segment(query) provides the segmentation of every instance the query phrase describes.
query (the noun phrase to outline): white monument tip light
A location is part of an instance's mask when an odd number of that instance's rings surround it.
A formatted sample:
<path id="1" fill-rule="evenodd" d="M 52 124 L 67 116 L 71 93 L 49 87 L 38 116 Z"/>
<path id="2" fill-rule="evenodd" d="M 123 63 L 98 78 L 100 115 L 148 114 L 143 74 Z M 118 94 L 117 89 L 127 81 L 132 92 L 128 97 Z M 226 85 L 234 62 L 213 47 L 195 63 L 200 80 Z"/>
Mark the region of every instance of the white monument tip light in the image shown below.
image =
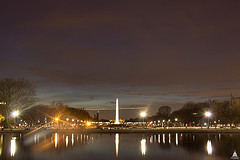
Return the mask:
<path id="1" fill-rule="evenodd" d="M 119 109 L 118 102 L 118 98 L 116 98 L 116 117 L 115 124 L 120 124 L 119 121 Z"/>

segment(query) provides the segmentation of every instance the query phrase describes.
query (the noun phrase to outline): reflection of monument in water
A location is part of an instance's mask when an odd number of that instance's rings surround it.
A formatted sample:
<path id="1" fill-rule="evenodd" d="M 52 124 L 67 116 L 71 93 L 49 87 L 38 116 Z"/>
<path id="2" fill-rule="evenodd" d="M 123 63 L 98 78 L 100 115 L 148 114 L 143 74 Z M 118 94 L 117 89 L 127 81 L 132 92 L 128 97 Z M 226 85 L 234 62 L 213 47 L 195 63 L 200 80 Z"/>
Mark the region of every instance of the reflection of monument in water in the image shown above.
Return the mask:
<path id="1" fill-rule="evenodd" d="M 115 138 L 115 142 L 116 154 L 116 158 L 118 158 L 118 154 L 119 144 L 119 135 L 120 134 L 116 133 Z"/>

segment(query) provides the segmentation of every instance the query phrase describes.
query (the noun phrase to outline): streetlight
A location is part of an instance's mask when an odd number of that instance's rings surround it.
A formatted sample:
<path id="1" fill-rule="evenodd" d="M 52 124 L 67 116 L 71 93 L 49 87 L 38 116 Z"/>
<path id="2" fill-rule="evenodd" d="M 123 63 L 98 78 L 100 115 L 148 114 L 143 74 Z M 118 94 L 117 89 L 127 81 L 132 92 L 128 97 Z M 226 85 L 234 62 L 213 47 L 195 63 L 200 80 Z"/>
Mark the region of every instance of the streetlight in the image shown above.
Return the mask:
<path id="1" fill-rule="evenodd" d="M 208 111 L 209 112 L 205 112 L 205 116 L 208 117 L 208 130 L 209 128 L 209 118 L 212 114 L 212 113 Z"/>
<path id="2" fill-rule="evenodd" d="M 19 111 L 16 111 L 12 112 L 12 114 L 13 118 L 14 116 L 14 122 L 16 126 L 16 117 L 19 116 Z"/>
<path id="3" fill-rule="evenodd" d="M 60 128 L 59 123 L 58 124 L 59 118 L 57 117 L 56 116 L 55 120 L 57 124 L 57 127 Z"/>
<path id="4" fill-rule="evenodd" d="M 163 120 L 162 123 L 162 128 L 163 126 L 165 130 L 165 120 Z"/>
<path id="5" fill-rule="evenodd" d="M 87 122 L 86 125 L 89 126 L 91 125 L 91 122 Z"/>
<path id="6" fill-rule="evenodd" d="M 144 121 L 144 117 L 146 116 L 146 112 L 142 112 L 141 111 L 140 116 L 143 117 L 143 123 Z"/>
<path id="7" fill-rule="evenodd" d="M 146 112 L 142 112 L 141 111 L 140 116 L 143 117 L 143 124 L 144 122 L 144 117 L 146 116 Z"/>
<path id="8" fill-rule="evenodd" d="M 177 126 L 177 124 L 178 118 L 175 118 L 175 126 Z"/>
<path id="9" fill-rule="evenodd" d="M 12 114 L 14 118 L 18 116 L 19 115 L 19 111 L 15 111 L 13 112 L 12 113 Z"/>

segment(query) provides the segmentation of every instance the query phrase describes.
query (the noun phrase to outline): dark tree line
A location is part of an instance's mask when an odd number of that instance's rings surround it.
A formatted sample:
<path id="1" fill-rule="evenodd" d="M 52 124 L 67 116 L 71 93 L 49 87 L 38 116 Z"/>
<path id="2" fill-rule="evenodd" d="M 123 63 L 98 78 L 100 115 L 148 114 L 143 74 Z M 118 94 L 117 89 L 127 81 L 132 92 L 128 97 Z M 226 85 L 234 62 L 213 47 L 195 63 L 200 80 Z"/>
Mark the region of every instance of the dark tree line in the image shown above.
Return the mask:
<path id="1" fill-rule="evenodd" d="M 215 123 L 228 124 L 235 124 L 240 123 L 240 99 L 235 98 L 228 101 L 219 102 L 213 101 L 196 103 L 190 102 L 186 103 L 183 107 L 178 110 L 174 111 L 171 114 L 171 107 L 167 106 L 163 106 L 159 107 L 158 111 L 154 116 L 150 117 L 150 119 L 155 121 L 160 120 L 166 120 L 170 119 L 172 122 L 176 119 L 184 124 L 188 124 L 193 125 L 202 124 L 204 120 L 206 122 L 207 118 L 204 113 L 209 110 L 212 114 L 211 118 L 210 116 L 210 121 L 213 125 L 214 121 Z"/>
<path id="2" fill-rule="evenodd" d="M 157 120 L 161 119 L 162 120 L 166 120 L 170 119 L 171 107 L 167 106 L 161 106 L 158 110 L 158 111 L 152 118 L 153 120 Z"/>
<path id="3" fill-rule="evenodd" d="M 207 103 L 196 103 L 188 102 L 190 103 L 186 103 L 182 108 L 178 110 L 173 112 L 171 115 L 171 117 L 177 117 L 179 121 L 186 124 L 189 123 L 197 124 L 202 122 L 204 115 L 205 111 L 207 111 L 211 108 L 210 107 Z"/>
<path id="4" fill-rule="evenodd" d="M 72 120 L 72 119 L 85 120 L 91 119 L 90 115 L 85 109 L 81 108 L 82 109 L 72 108 L 64 105 L 60 102 L 54 102 L 49 105 L 42 105 L 32 106 L 36 100 L 35 95 L 35 88 L 33 84 L 27 80 L 22 78 L 17 80 L 9 78 L 4 79 L 0 80 L 0 121 L 5 127 L 9 129 L 11 121 L 13 122 L 13 118 L 20 119 L 22 118 L 25 121 L 30 122 L 33 124 L 42 123 L 56 117 L 60 118 L 67 117 Z M 19 117 L 14 117 L 13 113 L 17 111 L 21 112 Z"/>
<path id="5" fill-rule="evenodd" d="M 67 117 L 68 119 L 68 121 L 71 122 L 73 118 L 76 122 L 76 120 L 81 120 L 85 121 L 90 120 L 92 119 L 89 114 L 84 108 L 79 108 L 81 109 L 69 107 L 60 102 L 53 102 L 52 104 L 48 105 L 38 105 L 30 108 L 24 111 L 22 115 L 21 113 L 21 119 L 27 122 L 32 125 L 43 124 L 46 122 L 54 121 L 55 118 L 58 118 L 60 122 L 61 121 L 67 121 Z"/>

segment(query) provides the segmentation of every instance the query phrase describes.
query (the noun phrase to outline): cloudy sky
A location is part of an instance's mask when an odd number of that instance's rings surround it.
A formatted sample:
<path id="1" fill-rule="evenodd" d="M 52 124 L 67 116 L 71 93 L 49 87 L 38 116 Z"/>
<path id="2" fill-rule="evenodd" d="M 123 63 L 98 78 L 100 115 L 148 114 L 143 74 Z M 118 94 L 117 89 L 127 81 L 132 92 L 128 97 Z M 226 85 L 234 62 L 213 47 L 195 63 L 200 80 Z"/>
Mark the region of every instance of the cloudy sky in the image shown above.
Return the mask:
<path id="1" fill-rule="evenodd" d="M 160 105 L 170 105 L 174 111 L 188 101 L 201 102 L 211 99 L 228 99 L 231 93 L 236 96 L 240 96 L 240 1 L 223 1 L 219 0 L 205 1 L 173 1 L 143 1 L 139 0 L 117 1 L 101 1 L 97 0 L 83 1 L 48 0 L 34 1 L 16 0 L 14 1 L 2 1 L 0 7 L 0 52 L 1 56 L 0 71 L 0 78 L 19 78 L 24 77 L 36 85 L 38 103 L 48 104 L 52 101 L 61 101 L 70 106 L 87 108 L 92 114 L 99 110 L 102 118 L 114 119 L 114 99 L 119 96 L 121 112 L 120 118 L 137 117 L 140 111 L 147 110 L 150 115 L 155 113 Z"/>

